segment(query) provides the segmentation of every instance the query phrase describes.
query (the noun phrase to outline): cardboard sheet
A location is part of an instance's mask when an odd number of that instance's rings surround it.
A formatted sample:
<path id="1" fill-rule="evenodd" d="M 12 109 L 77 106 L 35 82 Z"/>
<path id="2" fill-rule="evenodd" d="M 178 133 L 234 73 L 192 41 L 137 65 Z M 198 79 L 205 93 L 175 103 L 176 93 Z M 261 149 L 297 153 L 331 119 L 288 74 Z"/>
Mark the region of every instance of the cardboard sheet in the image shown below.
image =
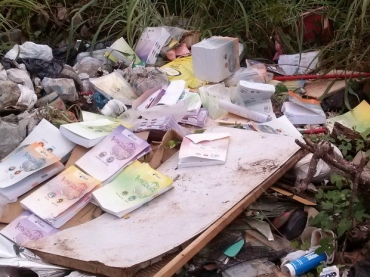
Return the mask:
<path id="1" fill-rule="evenodd" d="M 65 230 L 44 239 L 28 243 L 27 247 L 33 249 L 37 255 L 49 262 L 60 265 L 64 265 L 89 272 L 102 274 L 110 276 L 133 276 L 134 272 L 140 269 L 140 264 L 151 260 L 173 249 L 197 235 L 206 229 L 246 196 L 261 185 L 267 178 L 278 172 L 281 168 L 300 148 L 294 143 L 294 138 L 278 135 L 263 134 L 251 131 L 215 126 L 206 131 L 216 133 L 227 132 L 231 135 L 227 157 L 225 165 L 220 165 L 177 169 L 178 154 L 174 155 L 159 167 L 159 171 L 175 179 L 174 189 L 160 196 L 134 212 L 126 219 L 119 219 L 110 214 L 105 214 L 96 219 L 76 227 Z"/>

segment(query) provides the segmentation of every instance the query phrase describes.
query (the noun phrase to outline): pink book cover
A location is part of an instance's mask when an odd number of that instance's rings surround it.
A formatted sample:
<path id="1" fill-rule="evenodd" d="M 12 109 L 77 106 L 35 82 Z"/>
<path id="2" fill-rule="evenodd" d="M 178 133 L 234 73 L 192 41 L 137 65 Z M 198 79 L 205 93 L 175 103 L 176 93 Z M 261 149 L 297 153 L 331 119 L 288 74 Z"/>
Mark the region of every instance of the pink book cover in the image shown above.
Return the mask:
<path id="1" fill-rule="evenodd" d="M 49 225 L 45 222 L 37 217 L 29 211 L 24 211 L 22 214 L 9 224 L 3 229 L 2 229 L 0 233 L 17 244 L 21 245 L 29 241 L 33 241 L 44 238 L 58 232 L 58 230 Z"/>
<path id="2" fill-rule="evenodd" d="M 146 142 L 121 125 L 120 125 L 110 134 L 101 141 L 93 148 L 76 162 L 76 165 L 84 171 L 102 182 L 106 180 L 122 169 L 124 167 L 129 164 L 144 152 L 148 152 L 150 145 Z"/>
<path id="3" fill-rule="evenodd" d="M 100 184 L 100 182 L 94 178 L 86 174 L 74 166 L 70 166 L 70 167 L 54 178 L 42 186 L 33 193 L 21 201 L 21 206 L 28 210 L 29 210 L 42 219 L 48 222 L 51 222 L 73 205 L 82 199 L 87 194 Z"/>

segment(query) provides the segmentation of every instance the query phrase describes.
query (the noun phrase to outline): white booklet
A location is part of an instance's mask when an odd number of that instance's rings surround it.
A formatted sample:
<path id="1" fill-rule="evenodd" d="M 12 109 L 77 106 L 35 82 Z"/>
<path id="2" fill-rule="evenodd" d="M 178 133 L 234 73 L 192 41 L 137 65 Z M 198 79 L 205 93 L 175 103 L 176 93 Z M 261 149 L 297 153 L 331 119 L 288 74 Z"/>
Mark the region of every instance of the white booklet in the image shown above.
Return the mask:
<path id="1" fill-rule="evenodd" d="M 188 167 L 203 166 L 212 165 L 225 164 L 227 155 L 228 147 L 230 136 L 228 133 L 205 133 L 201 134 L 192 134 L 185 137 L 182 142 L 179 153 L 179 159 L 178 166 L 179 168 Z"/>
<path id="2" fill-rule="evenodd" d="M 53 125 L 48 121 L 46 119 L 42 119 L 41 121 L 34 129 L 20 144 L 15 150 L 2 160 L 8 159 L 12 155 L 17 152 L 33 143 L 37 142 L 38 143 L 50 152 L 52 152 L 55 156 L 59 157 L 64 162 L 64 157 L 68 156 L 68 154 L 72 151 L 76 144 L 74 143 L 63 136 L 59 129 Z"/>
<path id="3" fill-rule="evenodd" d="M 158 105 L 162 105 L 171 106 L 177 103 L 185 88 L 186 84 L 187 83 L 183 80 L 174 80 L 176 81 L 172 81 L 166 89 L 164 94 L 161 98 L 157 104 Z"/>

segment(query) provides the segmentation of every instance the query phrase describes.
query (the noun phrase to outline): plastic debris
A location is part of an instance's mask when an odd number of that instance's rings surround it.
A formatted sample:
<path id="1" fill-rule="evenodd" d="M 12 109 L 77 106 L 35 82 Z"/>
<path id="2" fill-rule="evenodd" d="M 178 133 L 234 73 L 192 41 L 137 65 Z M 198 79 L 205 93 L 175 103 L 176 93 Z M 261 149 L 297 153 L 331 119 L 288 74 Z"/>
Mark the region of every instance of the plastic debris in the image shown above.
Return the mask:
<path id="1" fill-rule="evenodd" d="M 47 61 L 51 61 L 53 58 L 52 50 L 49 46 L 45 45 L 37 44 L 27 41 L 29 42 L 26 42 L 21 45 L 16 44 L 12 49 L 5 54 L 5 58 L 16 60 L 17 58 L 24 59 L 38 59 Z"/>
<path id="2" fill-rule="evenodd" d="M 44 78 L 41 83 L 44 89 L 47 93 L 57 92 L 60 97 L 62 100 L 74 102 L 74 101 L 78 100 L 78 96 L 75 85 L 73 80 L 69 79 L 60 79 Z"/>

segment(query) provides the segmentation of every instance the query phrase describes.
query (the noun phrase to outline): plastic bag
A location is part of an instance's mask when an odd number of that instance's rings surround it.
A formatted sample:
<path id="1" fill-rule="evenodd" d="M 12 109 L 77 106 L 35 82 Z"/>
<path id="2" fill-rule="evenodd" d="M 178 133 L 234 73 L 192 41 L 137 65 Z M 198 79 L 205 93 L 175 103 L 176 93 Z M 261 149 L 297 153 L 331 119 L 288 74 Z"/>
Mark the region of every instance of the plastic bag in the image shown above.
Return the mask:
<path id="1" fill-rule="evenodd" d="M 46 45 L 36 44 L 32 42 L 26 42 L 21 45 L 16 44 L 13 48 L 6 53 L 5 58 L 9 59 L 14 60 L 18 58 L 23 59 L 38 59 L 47 61 L 51 61 L 53 58 L 52 49 L 48 46 Z"/>
<path id="2" fill-rule="evenodd" d="M 112 99 L 107 103 L 101 111 L 102 114 L 106 116 L 114 117 L 118 117 L 119 116 L 123 113 L 128 110 L 126 106 L 120 101 L 115 99 Z"/>
<path id="3" fill-rule="evenodd" d="M 45 77 L 54 78 L 58 76 L 61 72 L 63 69 L 63 62 L 60 61 L 55 59 L 51 61 L 47 61 L 38 59 L 20 59 L 22 60 L 17 60 L 17 62 L 25 64 L 26 67 L 28 72 L 32 75 L 34 75 L 42 79 Z"/>
<path id="4" fill-rule="evenodd" d="M 33 83 L 27 71 L 22 70 L 18 69 L 9 69 L 5 72 L 7 73 L 8 80 L 12 81 L 15 83 L 23 85 L 27 87 L 31 90 L 35 90 L 34 89 Z"/>
<path id="5" fill-rule="evenodd" d="M 13 114 L 8 116 L 2 117 L 0 119 L 0 159 L 2 159 L 14 150 L 26 137 L 41 120 L 37 110 L 33 110 L 32 113 L 28 112 L 27 111 L 17 116 Z"/>
<path id="6" fill-rule="evenodd" d="M 219 100 L 224 100 L 228 102 L 231 102 L 235 104 L 240 106 L 244 106 L 243 101 L 237 93 L 235 87 L 229 87 L 231 88 L 225 87 L 225 83 L 220 83 L 220 84 L 204 86 L 199 88 L 199 93 L 201 97 L 203 107 L 207 108 L 209 116 L 213 119 L 216 119 L 226 113 L 226 111 L 219 108 Z"/>
<path id="7" fill-rule="evenodd" d="M 133 88 L 138 95 L 141 95 L 147 91 L 151 89 L 156 90 L 169 83 L 169 81 L 166 74 L 158 69 L 154 67 L 137 67 L 133 68 L 127 68 L 123 71 L 118 71 L 129 83 Z"/>
<path id="8" fill-rule="evenodd" d="M 77 101 L 79 97 L 78 96 L 74 82 L 72 79 L 68 79 L 62 78 L 58 79 L 44 78 L 41 83 L 44 89 L 48 94 L 53 92 L 53 91 L 57 92 L 61 99 L 65 101 L 69 101 L 72 102 Z"/>
<path id="9" fill-rule="evenodd" d="M 78 74 L 84 73 L 88 74 L 89 77 L 96 77 L 99 70 L 103 65 L 103 64 L 100 60 L 90 57 L 86 57 L 81 60 L 81 61 L 76 63 L 73 68 Z"/>
<path id="10" fill-rule="evenodd" d="M 32 109 L 37 101 L 37 96 L 35 93 L 35 91 L 30 89 L 26 86 L 19 84 L 18 85 L 19 90 L 20 88 L 21 94 L 16 105 L 18 106 L 16 107 L 24 107 L 28 110 Z"/>
<path id="11" fill-rule="evenodd" d="M 90 79 L 90 82 L 94 89 L 100 93 L 108 99 L 116 99 L 122 101 L 126 105 L 131 105 L 134 99 L 138 98 L 138 95 L 134 91 L 130 85 L 122 76 L 119 72 L 115 71 L 113 73 L 97 78 Z"/>
<path id="12" fill-rule="evenodd" d="M 165 71 L 170 81 L 177 80 L 185 80 L 186 82 L 186 87 L 189 88 L 198 88 L 206 84 L 207 82 L 199 79 L 195 77 L 193 69 L 193 65 L 192 56 L 187 56 L 189 57 L 179 58 L 161 67 L 161 70 Z"/>
<path id="13" fill-rule="evenodd" d="M 264 64 L 256 64 L 251 66 L 245 67 L 243 67 L 238 70 L 231 76 L 225 79 L 224 82 L 226 86 L 237 86 L 240 80 L 253 82 L 260 83 L 265 83 L 269 82 L 272 78 L 273 74 L 268 74 L 266 70 L 266 68 Z"/>
<path id="14" fill-rule="evenodd" d="M 313 154 L 311 154 L 311 153 L 307 155 L 296 164 L 293 168 L 293 170 L 297 180 L 301 180 L 305 179 L 308 173 L 310 161 L 311 161 Z M 332 174 L 332 170 L 324 161 L 320 159 L 317 164 L 316 169 L 315 175 L 313 177 L 312 181 L 318 182 L 326 179 Z M 341 157 L 343 157 L 341 152 L 336 146 L 332 144 L 333 149 L 335 154 Z"/>

